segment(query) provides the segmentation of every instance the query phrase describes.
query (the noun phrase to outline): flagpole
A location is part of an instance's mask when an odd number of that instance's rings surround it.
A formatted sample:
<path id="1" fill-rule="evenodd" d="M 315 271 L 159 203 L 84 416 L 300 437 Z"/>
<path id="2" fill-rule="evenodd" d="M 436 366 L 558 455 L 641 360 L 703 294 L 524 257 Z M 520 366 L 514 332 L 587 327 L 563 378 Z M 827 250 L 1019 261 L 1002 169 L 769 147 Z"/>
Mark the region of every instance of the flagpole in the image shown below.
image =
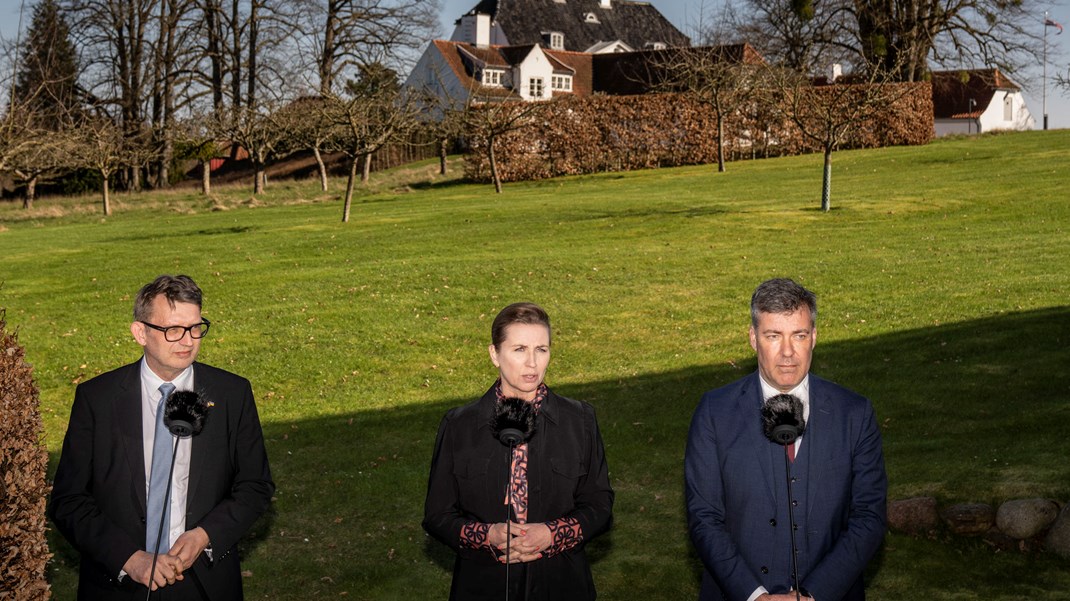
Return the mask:
<path id="1" fill-rule="evenodd" d="M 1043 41 L 1043 65 L 1042 88 L 1042 100 L 1043 128 L 1046 132 L 1048 128 L 1048 116 L 1046 99 L 1047 85 L 1047 34 L 1049 13 L 1046 10 L 1044 14 Z"/>

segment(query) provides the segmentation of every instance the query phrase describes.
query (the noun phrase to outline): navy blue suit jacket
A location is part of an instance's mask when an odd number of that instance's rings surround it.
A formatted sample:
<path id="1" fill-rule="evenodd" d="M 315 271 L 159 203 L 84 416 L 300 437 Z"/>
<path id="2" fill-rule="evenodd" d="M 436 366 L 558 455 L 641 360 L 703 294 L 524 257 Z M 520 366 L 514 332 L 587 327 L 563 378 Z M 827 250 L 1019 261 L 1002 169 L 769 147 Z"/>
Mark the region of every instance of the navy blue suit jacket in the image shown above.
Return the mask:
<path id="1" fill-rule="evenodd" d="M 685 489 L 690 535 L 705 568 L 700 600 L 744 601 L 761 585 L 771 593 L 787 592 L 792 584 L 788 511 L 783 448 L 768 441 L 762 431 L 760 409 L 763 399 L 758 372 L 705 394 L 692 419 L 685 459 Z M 799 567 L 800 587 L 819 601 L 864 600 L 862 577 L 865 567 L 880 546 L 886 530 L 886 479 L 880 435 L 871 403 L 864 397 L 810 374 L 810 415 L 799 452 L 807 454 L 808 476 L 792 491 L 801 504 L 796 535 L 801 552 Z"/>

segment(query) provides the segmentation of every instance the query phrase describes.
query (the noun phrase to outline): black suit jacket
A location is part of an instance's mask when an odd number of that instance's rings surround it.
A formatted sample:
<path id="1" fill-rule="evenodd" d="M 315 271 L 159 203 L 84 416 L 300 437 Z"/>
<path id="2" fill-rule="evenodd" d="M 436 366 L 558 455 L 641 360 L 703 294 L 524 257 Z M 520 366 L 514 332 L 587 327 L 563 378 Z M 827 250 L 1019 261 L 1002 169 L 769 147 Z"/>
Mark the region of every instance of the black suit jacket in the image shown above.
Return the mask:
<path id="1" fill-rule="evenodd" d="M 529 443 L 528 476 L 529 503 L 528 522 L 537 523 L 568 516 L 579 520 L 585 542 L 564 553 L 526 564 L 526 597 L 528 601 L 565 599 L 579 601 L 596 598 L 593 581 L 583 545 L 607 529 L 611 521 L 613 497 L 604 451 L 593 408 L 588 404 L 556 395 L 551 390 L 542 404 L 536 422 L 536 432 Z M 474 550 L 460 546 L 460 530 L 467 521 L 494 523 L 505 521 L 504 497 L 511 454 L 493 435 L 491 424 L 496 400 L 493 387 L 479 401 L 448 411 L 439 428 L 430 473 L 423 526 L 432 535 L 456 551 L 451 600 L 500 599 L 504 589 L 505 570 L 486 549 Z"/>
<path id="2" fill-rule="evenodd" d="M 79 599 L 143 599 L 146 588 L 118 575 L 127 559 L 145 544 L 146 496 L 140 369 L 140 361 L 98 376 L 78 386 L 54 482 L 49 514 L 59 530 L 80 552 Z M 213 551 L 212 562 L 202 553 L 192 568 L 197 579 L 210 599 L 240 599 L 242 595 L 240 568 L 235 545 L 268 506 L 274 490 L 258 416 L 249 381 L 231 373 L 194 362 L 194 388 L 212 402 L 202 432 L 192 440 L 186 519 L 186 530 L 200 526 L 208 533 Z"/>

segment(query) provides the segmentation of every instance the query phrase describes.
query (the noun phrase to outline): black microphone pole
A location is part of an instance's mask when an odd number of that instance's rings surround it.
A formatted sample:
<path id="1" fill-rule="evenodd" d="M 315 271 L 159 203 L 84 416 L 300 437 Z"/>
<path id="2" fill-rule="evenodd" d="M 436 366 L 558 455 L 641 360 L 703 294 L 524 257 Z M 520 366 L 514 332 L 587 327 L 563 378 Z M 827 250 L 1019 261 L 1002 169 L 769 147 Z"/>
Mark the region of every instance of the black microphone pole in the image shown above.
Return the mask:
<path id="1" fill-rule="evenodd" d="M 792 485 L 794 478 L 791 476 L 790 463 L 787 452 L 787 445 L 785 445 L 784 462 L 785 462 L 787 486 L 788 496 L 789 530 L 792 552 L 791 556 L 792 564 L 792 574 L 795 592 L 797 601 L 801 601 L 798 576 L 797 553 L 796 538 L 795 534 L 796 526 L 793 509 L 793 500 Z M 794 441 L 788 444 L 794 445 Z"/>
<path id="2" fill-rule="evenodd" d="M 167 508 L 170 501 L 173 473 L 176 461 L 179 439 L 179 437 L 173 435 L 174 439 L 173 451 L 170 466 L 167 484 L 163 506 L 164 510 L 160 522 L 159 528 L 148 579 L 146 601 L 149 601 L 152 591 L 152 586 L 157 559 L 163 532 L 165 528 L 164 519 L 168 514 Z"/>
<path id="3" fill-rule="evenodd" d="M 505 570 L 506 574 L 505 583 L 505 601 L 508 601 L 510 596 L 510 567 L 511 537 L 511 515 L 513 499 L 512 482 L 512 464 L 516 442 L 515 437 L 508 437 L 509 449 L 509 457 L 507 463 L 507 469 L 506 490 L 507 494 L 506 515 L 507 538 L 506 543 L 506 555 Z M 503 440 L 507 439 L 507 431 L 502 433 Z"/>

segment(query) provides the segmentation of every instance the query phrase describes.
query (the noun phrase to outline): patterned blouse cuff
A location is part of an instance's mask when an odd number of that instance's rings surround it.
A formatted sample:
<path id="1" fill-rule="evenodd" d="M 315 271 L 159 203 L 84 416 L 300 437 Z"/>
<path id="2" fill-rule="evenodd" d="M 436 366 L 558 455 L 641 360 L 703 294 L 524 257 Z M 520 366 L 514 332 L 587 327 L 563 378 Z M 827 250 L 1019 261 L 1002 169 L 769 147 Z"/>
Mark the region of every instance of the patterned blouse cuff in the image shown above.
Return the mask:
<path id="1" fill-rule="evenodd" d="M 543 557 L 551 557 L 570 550 L 580 544 L 583 540 L 582 528 L 578 520 L 573 517 L 563 517 L 547 522 L 546 525 L 550 530 L 552 541 L 551 546 L 546 549 L 543 553 Z"/>
<path id="2" fill-rule="evenodd" d="M 465 548 L 475 549 L 486 548 L 492 547 L 488 542 L 488 535 L 491 525 L 487 523 L 471 522 L 467 522 L 462 527 L 460 534 L 460 545 Z"/>

